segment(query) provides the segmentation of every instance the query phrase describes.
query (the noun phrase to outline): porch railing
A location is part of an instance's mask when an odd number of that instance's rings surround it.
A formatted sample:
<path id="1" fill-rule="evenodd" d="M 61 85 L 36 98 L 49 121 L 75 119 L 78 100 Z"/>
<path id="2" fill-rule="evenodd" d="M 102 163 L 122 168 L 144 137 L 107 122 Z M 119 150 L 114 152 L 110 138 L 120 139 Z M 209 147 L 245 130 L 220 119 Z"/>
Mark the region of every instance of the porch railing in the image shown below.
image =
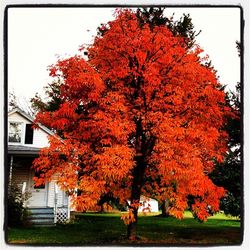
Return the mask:
<path id="1" fill-rule="evenodd" d="M 69 199 L 68 202 L 67 207 L 59 207 L 58 204 L 58 186 L 55 182 L 55 189 L 54 187 L 55 192 L 54 197 L 55 197 L 54 204 L 54 223 L 63 223 L 67 222 L 70 218 L 70 214 Z"/>

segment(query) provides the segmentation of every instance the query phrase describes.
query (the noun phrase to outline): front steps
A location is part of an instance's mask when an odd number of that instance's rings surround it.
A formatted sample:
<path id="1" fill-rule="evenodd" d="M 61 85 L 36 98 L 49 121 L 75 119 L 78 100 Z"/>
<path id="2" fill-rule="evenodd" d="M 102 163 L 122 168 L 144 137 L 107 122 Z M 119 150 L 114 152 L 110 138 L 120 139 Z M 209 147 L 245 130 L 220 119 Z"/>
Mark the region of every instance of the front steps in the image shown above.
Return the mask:
<path id="1" fill-rule="evenodd" d="M 54 219 L 54 212 L 53 208 L 50 208 L 46 207 L 44 208 L 29 208 L 28 210 L 29 214 L 28 217 L 28 221 L 31 225 L 36 226 L 55 226 Z"/>

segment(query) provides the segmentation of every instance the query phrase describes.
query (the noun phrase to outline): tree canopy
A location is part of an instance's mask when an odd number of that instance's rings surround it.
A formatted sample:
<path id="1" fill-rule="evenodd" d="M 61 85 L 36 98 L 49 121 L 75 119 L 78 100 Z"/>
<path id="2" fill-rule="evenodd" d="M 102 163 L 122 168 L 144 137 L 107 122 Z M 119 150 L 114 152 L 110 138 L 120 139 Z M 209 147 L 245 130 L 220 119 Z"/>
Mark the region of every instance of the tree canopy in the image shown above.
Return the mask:
<path id="1" fill-rule="evenodd" d="M 174 33 L 165 25 L 151 25 L 147 22 L 142 23 L 135 12 L 125 9 L 116 11 L 116 19 L 101 26 L 93 44 L 86 49 L 88 57 L 78 55 L 65 59 L 59 59 L 56 64 L 50 67 L 50 75 L 60 82 L 56 100 L 60 100 L 56 109 L 43 109 L 36 115 L 36 122 L 40 122 L 54 130 L 58 136 L 50 136 L 50 146 L 41 150 L 40 156 L 34 161 L 34 167 L 42 173 L 40 178 L 36 178 L 37 185 L 51 178 L 54 173 L 58 175 L 58 184 L 73 195 L 73 202 L 77 209 L 83 211 L 96 208 L 101 197 L 108 194 L 128 206 L 129 210 L 122 218 L 128 226 L 128 237 L 133 238 L 136 234 L 137 214 L 141 195 L 152 196 L 160 200 L 168 199 L 171 204 L 169 214 L 181 219 L 184 211 L 188 205 L 188 198 L 192 197 L 191 209 L 198 220 L 205 221 L 210 214 L 219 210 L 219 200 L 224 194 L 224 189 L 215 185 L 208 176 L 214 168 L 215 161 L 222 162 L 227 148 L 227 134 L 223 129 L 226 115 L 230 112 L 225 101 L 225 95 L 212 68 L 206 66 L 207 58 L 201 56 L 202 50 L 198 45 L 187 43 L 188 38 Z"/>

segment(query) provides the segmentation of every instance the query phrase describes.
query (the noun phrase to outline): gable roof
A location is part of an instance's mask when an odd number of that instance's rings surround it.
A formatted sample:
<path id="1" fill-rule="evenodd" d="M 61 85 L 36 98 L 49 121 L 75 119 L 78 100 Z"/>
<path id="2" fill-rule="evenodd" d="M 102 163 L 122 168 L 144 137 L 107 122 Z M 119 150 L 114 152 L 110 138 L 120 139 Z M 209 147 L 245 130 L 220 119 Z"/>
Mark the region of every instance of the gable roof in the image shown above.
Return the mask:
<path id="1" fill-rule="evenodd" d="M 16 113 L 17 113 L 28 120 L 32 123 L 34 123 L 34 118 L 19 108 L 16 108 L 8 112 L 8 116 L 13 114 Z M 50 135 L 54 135 L 54 134 L 51 130 L 39 123 L 38 124 L 39 128 L 41 129 L 45 132 Z"/>

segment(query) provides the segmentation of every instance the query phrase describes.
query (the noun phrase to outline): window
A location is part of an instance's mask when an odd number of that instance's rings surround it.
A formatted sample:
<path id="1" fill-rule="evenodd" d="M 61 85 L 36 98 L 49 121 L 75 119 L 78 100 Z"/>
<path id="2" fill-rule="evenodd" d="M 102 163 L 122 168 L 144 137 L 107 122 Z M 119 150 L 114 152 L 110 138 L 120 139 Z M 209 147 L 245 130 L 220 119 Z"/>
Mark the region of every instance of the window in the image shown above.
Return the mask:
<path id="1" fill-rule="evenodd" d="M 9 122 L 9 133 L 8 142 L 12 143 L 33 144 L 33 141 L 34 131 L 32 127 L 32 124 L 25 124 L 25 127 L 24 124 L 21 122 Z"/>
<path id="2" fill-rule="evenodd" d="M 22 123 L 18 122 L 10 122 L 9 125 L 9 136 L 8 141 L 10 142 L 17 143 L 21 143 L 22 133 Z"/>
<path id="3" fill-rule="evenodd" d="M 26 124 L 25 137 L 25 144 L 33 144 L 33 131 L 32 124 Z"/>

